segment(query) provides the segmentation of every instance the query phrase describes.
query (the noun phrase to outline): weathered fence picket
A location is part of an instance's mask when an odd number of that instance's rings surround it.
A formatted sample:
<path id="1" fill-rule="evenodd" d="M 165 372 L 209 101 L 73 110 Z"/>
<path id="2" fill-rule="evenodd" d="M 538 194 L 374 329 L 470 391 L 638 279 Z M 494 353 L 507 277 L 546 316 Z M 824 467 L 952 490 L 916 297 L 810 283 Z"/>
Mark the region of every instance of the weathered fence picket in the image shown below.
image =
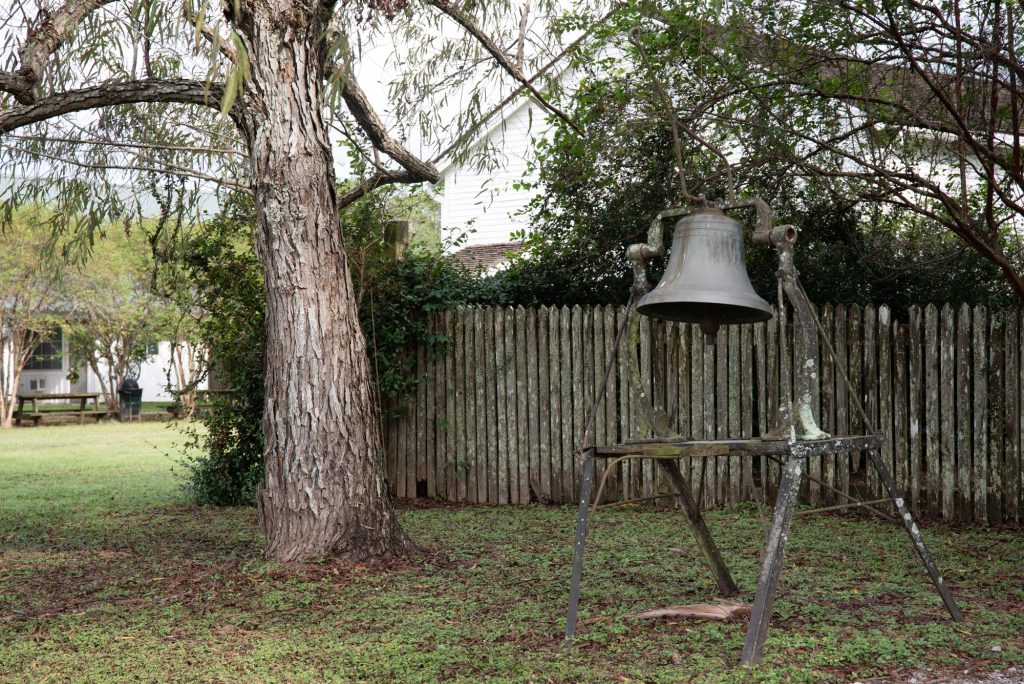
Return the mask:
<path id="1" fill-rule="evenodd" d="M 1005 505 L 1004 519 L 1008 521 L 1017 521 L 1019 513 L 1019 486 L 1020 422 L 1020 393 L 1021 385 L 1019 373 L 1020 368 L 1019 345 L 1020 316 L 1016 310 L 1010 309 L 1006 314 L 1005 346 L 1004 399 L 1006 440 L 1003 471 L 1005 487 L 1004 496 Z"/>
<path id="2" fill-rule="evenodd" d="M 661 432 L 699 439 L 741 438 L 763 434 L 777 425 L 798 368 L 789 330 L 784 345 L 775 321 L 749 326 L 724 326 L 710 346 L 698 326 L 640 319 L 616 349 L 615 337 L 628 312 L 619 306 L 573 307 L 470 307 L 433 314 L 427 322 L 427 332 L 449 344 L 410 350 L 415 379 L 405 400 L 387 400 L 382 407 L 386 473 L 393 495 L 498 504 L 570 503 L 577 492 L 578 457 L 588 414 L 595 410 L 591 437 L 597 444 L 651 437 L 645 407 L 653 406 Z M 898 315 L 887 307 L 825 306 L 818 309 L 823 330 L 817 388 L 812 398 L 822 429 L 837 435 L 878 428 L 885 434 L 882 456 L 917 513 L 973 522 L 1019 521 L 1024 514 L 1024 350 L 1021 346 L 1022 310 L 927 305 Z M 779 468 L 768 460 L 733 455 L 692 460 L 683 468 L 701 505 L 711 506 L 774 495 Z M 830 488 L 868 499 L 881 495 L 881 484 L 860 453 L 815 458 L 807 471 L 817 481 L 803 489 L 807 503 L 816 505 L 843 503 Z M 606 482 L 603 502 L 648 497 L 670 491 L 660 472 L 651 462 L 627 461 L 616 467 Z M 856 406 L 859 401 L 867 416 L 867 425 Z M 599 394 L 610 364 L 604 396 Z"/>
<path id="3" fill-rule="evenodd" d="M 891 472 L 895 473 L 894 462 L 894 433 L 893 406 L 894 392 L 893 388 L 892 355 L 892 325 L 891 312 L 887 306 L 883 305 L 878 308 L 878 384 L 877 392 L 878 400 L 877 427 L 884 435 L 882 459 Z M 874 487 L 868 487 L 872 498 L 879 498 L 883 497 L 882 486 L 874 469 L 869 467 L 868 472 L 872 474 L 871 481 Z"/>
<path id="4" fill-rule="evenodd" d="M 974 488 L 974 519 L 981 522 L 987 521 L 987 431 L 988 405 L 984 398 L 988 396 L 987 369 L 987 322 L 985 309 L 979 306 L 973 310 L 973 338 L 972 347 L 974 356 L 973 375 L 973 402 L 972 409 L 974 420 L 973 470 Z"/>
<path id="5" fill-rule="evenodd" d="M 836 422 L 836 384 L 835 361 L 825 340 L 819 340 L 819 360 L 821 368 L 821 408 L 819 419 L 821 428 L 831 434 L 838 433 Z M 821 477 L 827 487 L 835 487 L 835 459 L 830 455 L 821 457 Z M 834 345 L 834 334 L 833 309 L 831 305 L 826 305 L 821 312 L 822 327 L 830 343 Z M 822 502 L 829 505 L 837 504 L 834 492 L 826 488 L 822 493 Z M 763 400 L 759 396 L 759 402 Z"/>
<path id="6" fill-rule="evenodd" d="M 908 395 L 909 459 L 910 492 L 911 506 L 915 512 L 923 513 L 926 507 L 921 496 L 922 490 L 921 465 L 922 459 L 922 434 L 924 430 L 924 420 L 922 395 L 923 375 L 921 328 L 921 313 L 918 307 L 914 306 L 909 309 L 909 333 L 908 337 L 909 353 L 909 391 Z"/>
<path id="7" fill-rule="evenodd" d="M 939 379 L 938 320 L 936 306 L 929 304 L 925 310 L 924 340 L 925 344 L 924 363 L 925 389 L 924 393 L 925 403 L 925 440 L 924 444 L 926 489 L 927 493 L 927 510 L 929 515 L 936 516 L 940 511 L 941 502 L 940 489 L 940 434 L 939 401 L 940 396 Z"/>
<path id="8" fill-rule="evenodd" d="M 973 515 L 972 463 L 971 454 L 973 446 L 972 438 L 971 373 L 972 354 L 970 345 L 972 341 L 970 308 L 965 303 L 958 311 L 956 380 L 957 390 L 957 447 L 958 475 L 957 486 L 954 498 L 957 502 L 958 518 L 962 520 L 970 520 Z"/>
<path id="9" fill-rule="evenodd" d="M 941 320 L 939 333 L 940 365 L 940 396 L 937 404 L 941 413 L 941 459 L 941 478 L 942 516 L 946 519 L 953 519 L 955 508 L 954 496 L 955 478 L 956 436 L 954 427 L 956 409 L 954 375 L 954 343 L 955 321 L 952 307 L 947 304 L 942 307 L 940 315 Z"/>
<path id="10" fill-rule="evenodd" d="M 867 306 L 864 311 L 863 334 L 863 384 L 862 401 L 867 417 L 868 424 L 861 427 L 860 431 L 869 432 L 881 430 L 878 411 L 878 395 L 881 390 L 878 373 L 878 356 L 881 350 L 881 345 L 876 338 L 877 312 L 873 306 Z M 877 489 L 876 474 L 873 468 L 867 467 L 865 458 L 865 466 L 866 488 L 873 498 Z"/>

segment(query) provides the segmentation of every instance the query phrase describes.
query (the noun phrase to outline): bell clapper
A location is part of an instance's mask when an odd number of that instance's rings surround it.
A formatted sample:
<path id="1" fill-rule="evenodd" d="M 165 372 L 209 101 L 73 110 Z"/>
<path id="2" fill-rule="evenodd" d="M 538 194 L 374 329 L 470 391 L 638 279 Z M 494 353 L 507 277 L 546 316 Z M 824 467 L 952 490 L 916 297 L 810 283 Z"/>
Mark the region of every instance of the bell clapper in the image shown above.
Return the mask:
<path id="1" fill-rule="evenodd" d="M 709 319 L 705 319 L 700 322 L 700 327 L 704 335 L 704 341 L 706 346 L 713 346 L 715 343 L 720 325 L 718 321 Z"/>

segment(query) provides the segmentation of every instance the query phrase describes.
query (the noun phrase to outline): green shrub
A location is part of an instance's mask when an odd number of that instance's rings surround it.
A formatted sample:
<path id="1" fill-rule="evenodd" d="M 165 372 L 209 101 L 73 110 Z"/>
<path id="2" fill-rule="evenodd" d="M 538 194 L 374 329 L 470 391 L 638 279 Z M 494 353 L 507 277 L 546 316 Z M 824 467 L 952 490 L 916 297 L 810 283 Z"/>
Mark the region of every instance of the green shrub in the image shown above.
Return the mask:
<path id="1" fill-rule="evenodd" d="M 262 414 L 263 409 L 264 291 L 260 266 L 250 247 L 252 230 L 251 207 L 246 201 L 231 203 L 226 211 L 205 225 L 202 231 L 190 239 L 182 259 L 182 273 L 195 300 L 193 305 L 203 313 L 198 322 L 198 335 L 211 360 L 209 375 L 233 391 L 230 396 L 213 401 L 198 414 L 203 430 L 189 429 L 187 457 L 182 464 L 185 470 L 185 489 L 194 502 L 205 505 L 238 505 L 252 502 L 263 477 L 263 447 Z"/>
<path id="2" fill-rule="evenodd" d="M 263 443 L 262 418 L 264 399 L 263 354 L 265 337 L 263 272 L 251 248 L 254 217 L 249 201 L 234 202 L 190 240 L 179 257 L 181 274 L 197 310 L 203 310 L 198 335 L 213 362 L 209 373 L 232 391 L 230 398 L 215 402 L 198 415 L 203 429 L 190 430 L 188 457 L 183 461 L 185 489 L 196 503 L 214 505 L 252 504 L 263 477 Z M 385 228 L 393 210 L 408 212 L 409 195 L 386 190 L 353 204 L 342 215 L 342 228 L 354 284 L 362 329 L 367 337 L 370 365 L 378 397 L 394 398 L 406 394 L 415 384 L 413 350 L 425 343 L 438 354 L 446 348 L 447 339 L 428 330 L 427 317 L 431 313 L 469 301 L 477 282 L 462 268 L 442 255 L 437 247 L 413 243 L 403 259 L 395 262 Z"/>

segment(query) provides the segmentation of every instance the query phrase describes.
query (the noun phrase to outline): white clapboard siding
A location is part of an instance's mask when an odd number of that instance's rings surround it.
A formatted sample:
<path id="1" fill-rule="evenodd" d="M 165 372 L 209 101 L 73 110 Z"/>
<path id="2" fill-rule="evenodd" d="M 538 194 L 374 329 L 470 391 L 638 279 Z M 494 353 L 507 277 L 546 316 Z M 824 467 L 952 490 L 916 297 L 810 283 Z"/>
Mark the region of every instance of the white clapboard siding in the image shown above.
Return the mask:
<path id="1" fill-rule="evenodd" d="M 499 168 L 487 171 L 477 171 L 470 165 L 454 164 L 441 168 L 444 190 L 441 206 L 442 243 L 449 245 L 456 236 L 465 233 L 467 238 L 459 247 L 507 242 L 514 230 L 528 229 L 528 219 L 520 213 L 536 194 L 535 190 L 515 189 L 513 185 L 523 180 L 533 148 L 534 139 L 542 136 L 547 127 L 543 114 L 531 100 L 523 100 L 515 109 L 495 123 L 475 145 L 480 146 L 486 143 L 498 151 Z"/>

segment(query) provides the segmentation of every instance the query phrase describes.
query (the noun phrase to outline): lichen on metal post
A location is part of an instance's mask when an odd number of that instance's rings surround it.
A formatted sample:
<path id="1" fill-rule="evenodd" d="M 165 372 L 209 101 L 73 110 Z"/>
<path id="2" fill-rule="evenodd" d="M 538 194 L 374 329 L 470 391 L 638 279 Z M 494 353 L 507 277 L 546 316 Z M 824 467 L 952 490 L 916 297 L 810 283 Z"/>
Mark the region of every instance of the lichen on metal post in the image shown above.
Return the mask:
<path id="1" fill-rule="evenodd" d="M 589 502 L 594 473 L 594 450 L 591 448 L 586 450 L 584 461 L 577 518 L 577 528 L 574 547 L 571 582 L 565 636 L 566 641 L 570 641 L 574 638 L 578 615 L 578 606 L 585 546 L 588 529 Z"/>
<path id="2" fill-rule="evenodd" d="M 796 394 L 792 419 L 799 428 L 799 439 L 806 440 L 826 439 L 830 435 L 818 427 L 812 408 L 812 402 L 814 387 L 818 380 L 818 368 L 817 332 L 810 307 L 797 284 L 798 273 L 794 261 L 794 246 L 798 232 L 794 226 L 778 226 L 770 231 L 770 239 L 779 256 L 779 267 L 777 273 L 780 285 L 791 303 L 800 324 L 800 338 L 793 340 L 800 353 L 796 356 L 802 361 L 795 370 Z"/>
<path id="3" fill-rule="evenodd" d="M 771 529 L 749 623 L 741 660 L 741 664 L 754 664 L 760 661 L 769 624 L 777 585 L 781 572 L 784 552 L 790 524 L 796 505 L 805 463 L 803 457 L 790 452 L 784 467 L 772 519 Z"/>

